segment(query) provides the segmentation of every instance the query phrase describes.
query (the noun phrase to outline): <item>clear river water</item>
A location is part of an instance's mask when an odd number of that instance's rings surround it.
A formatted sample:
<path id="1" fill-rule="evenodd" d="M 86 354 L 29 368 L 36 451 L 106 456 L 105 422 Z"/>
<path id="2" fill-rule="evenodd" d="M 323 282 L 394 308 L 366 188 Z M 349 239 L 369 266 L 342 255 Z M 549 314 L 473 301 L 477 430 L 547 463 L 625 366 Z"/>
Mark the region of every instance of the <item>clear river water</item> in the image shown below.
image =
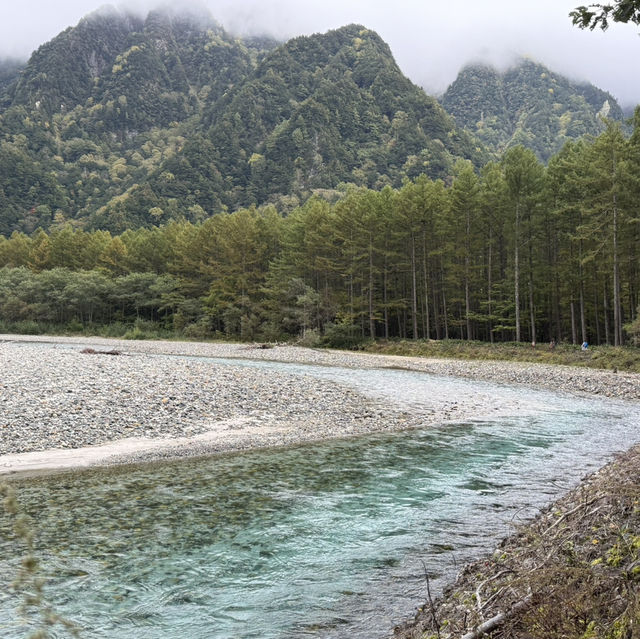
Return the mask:
<path id="1" fill-rule="evenodd" d="M 412 616 L 426 598 L 426 570 L 435 595 L 467 561 L 489 552 L 520 523 L 609 459 L 613 453 L 640 441 L 640 410 L 630 403 L 591 399 L 391 369 L 359 370 L 232 360 L 212 360 L 212 365 L 259 366 L 299 375 L 312 375 L 337 380 L 375 398 L 428 411 L 431 397 L 458 399 L 470 393 L 486 402 L 487 416 L 463 423 L 444 423 L 428 429 L 223 455 L 201 459 L 58 474 L 16 483 L 22 507 L 33 519 L 37 532 L 37 551 L 46 580 L 45 595 L 56 611 L 80 625 L 82 638 L 190 639 L 381 638 L 390 636 L 394 625 Z M 0 522 L 0 636 L 6 639 L 24 638 L 27 627 L 15 612 L 20 600 L 6 587 L 18 567 L 20 548 L 5 539 L 7 519 Z"/>

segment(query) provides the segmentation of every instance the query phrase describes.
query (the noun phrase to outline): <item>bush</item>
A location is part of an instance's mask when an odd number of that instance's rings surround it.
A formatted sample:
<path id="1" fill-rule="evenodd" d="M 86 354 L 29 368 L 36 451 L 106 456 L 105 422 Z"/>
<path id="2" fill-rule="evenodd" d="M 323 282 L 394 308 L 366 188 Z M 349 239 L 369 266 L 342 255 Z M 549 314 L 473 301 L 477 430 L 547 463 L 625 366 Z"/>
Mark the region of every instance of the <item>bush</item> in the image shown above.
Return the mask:
<path id="1" fill-rule="evenodd" d="M 84 328 L 83 324 L 76 319 L 67 322 L 65 329 L 65 333 L 82 333 Z"/>
<path id="2" fill-rule="evenodd" d="M 275 322 L 264 322 L 259 329 L 259 336 L 261 340 L 268 342 L 277 342 L 286 341 L 289 336 L 287 336 L 279 325 Z"/>
<path id="3" fill-rule="evenodd" d="M 330 324 L 326 327 L 324 336 L 321 341 L 322 345 L 332 348 L 351 350 L 356 350 L 361 348 L 364 344 L 366 340 L 363 335 L 360 327 L 352 324 Z"/>
<path id="4" fill-rule="evenodd" d="M 18 334 L 31 335 L 39 335 L 47 332 L 46 326 L 35 321 L 31 320 L 21 320 L 10 324 L 11 327 L 10 332 Z"/>
<path id="5" fill-rule="evenodd" d="M 195 322 L 187 324 L 182 330 L 182 334 L 186 337 L 190 339 L 203 340 L 211 337 L 212 334 L 208 318 L 204 317 Z"/>
<path id="6" fill-rule="evenodd" d="M 311 348 L 321 345 L 322 341 L 319 334 L 317 330 L 313 329 L 307 329 L 303 334 L 296 342 L 300 346 Z"/>
<path id="7" fill-rule="evenodd" d="M 149 320 L 137 319 L 131 329 L 125 332 L 123 339 L 132 340 L 159 339 L 167 336 L 166 334 L 158 324 Z"/>

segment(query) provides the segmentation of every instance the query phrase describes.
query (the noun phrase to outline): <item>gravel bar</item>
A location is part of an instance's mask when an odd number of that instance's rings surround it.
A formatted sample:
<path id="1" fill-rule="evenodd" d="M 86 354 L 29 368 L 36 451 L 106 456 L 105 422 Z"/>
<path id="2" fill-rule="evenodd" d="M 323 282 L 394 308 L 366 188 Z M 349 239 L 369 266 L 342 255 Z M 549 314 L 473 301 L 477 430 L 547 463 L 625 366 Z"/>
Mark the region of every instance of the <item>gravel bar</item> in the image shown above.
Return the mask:
<path id="1" fill-rule="evenodd" d="M 92 463 L 116 463 L 290 444 L 298 442 L 418 427 L 443 420 L 440 414 L 422 414 L 376 402 L 341 384 L 313 377 L 215 363 L 202 358 L 238 358 L 358 368 L 400 368 L 437 374 L 632 400 L 640 399 L 640 375 L 558 366 L 489 361 L 437 360 L 280 346 L 192 342 L 116 340 L 101 338 L 0 335 L 0 473 L 85 465 L 77 453 L 64 463 L 51 454 L 52 449 L 75 451 L 118 443 L 86 458 Z M 461 402 L 451 418 L 473 417 L 475 407 L 472 402 Z M 156 355 L 176 355 L 188 357 L 160 358 Z M 97 353 L 82 353 L 83 348 L 91 348 Z"/>

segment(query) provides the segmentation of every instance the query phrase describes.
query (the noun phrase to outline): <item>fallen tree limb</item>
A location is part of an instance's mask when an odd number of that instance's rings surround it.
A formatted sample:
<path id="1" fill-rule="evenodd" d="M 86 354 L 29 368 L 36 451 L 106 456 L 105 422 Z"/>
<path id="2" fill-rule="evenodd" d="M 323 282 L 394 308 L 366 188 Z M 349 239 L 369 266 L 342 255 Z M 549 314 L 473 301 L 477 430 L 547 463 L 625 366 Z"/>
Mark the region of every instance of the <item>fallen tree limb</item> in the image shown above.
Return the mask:
<path id="1" fill-rule="evenodd" d="M 514 615 L 530 606 L 533 597 L 529 595 L 512 606 L 510 610 L 496 615 L 490 619 L 476 627 L 475 629 L 461 637 L 461 639 L 479 639 L 481 636 L 493 631 Z"/>
<path id="2" fill-rule="evenodd" d="M 488 578 L 483 581 L 477 586 L 475 594 L 476 596 L 476 603 L 479 614 L 482 616 L 482 610 L 486 607 L 486 603 L 483 605 L 481 597 L 481 592 L 485 585 L 490 582 L 497 579 L 506 574 L 513 573 L 513 570 L 509 569 L 505 569 L 507 570 L 502 570 L 496 574 Z"/>

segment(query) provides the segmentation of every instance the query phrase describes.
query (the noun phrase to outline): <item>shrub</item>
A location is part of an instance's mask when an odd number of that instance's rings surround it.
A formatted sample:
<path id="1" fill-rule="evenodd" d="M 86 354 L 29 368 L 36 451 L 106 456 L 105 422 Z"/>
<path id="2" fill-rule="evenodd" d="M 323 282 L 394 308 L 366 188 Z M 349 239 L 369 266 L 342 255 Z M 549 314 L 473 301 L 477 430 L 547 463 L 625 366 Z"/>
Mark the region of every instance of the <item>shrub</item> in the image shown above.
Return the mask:
<path id="1" fill-rule="evenodd" d="M 366 340 L 363 335 L 360 327 L 352 324 L 341 323 L 337 324 L 330 324 L 326 327 L 324 336 L 321 341 L 322 345 L 333 348 L 352 350 L 356 350 L 362 347 Z"/>

